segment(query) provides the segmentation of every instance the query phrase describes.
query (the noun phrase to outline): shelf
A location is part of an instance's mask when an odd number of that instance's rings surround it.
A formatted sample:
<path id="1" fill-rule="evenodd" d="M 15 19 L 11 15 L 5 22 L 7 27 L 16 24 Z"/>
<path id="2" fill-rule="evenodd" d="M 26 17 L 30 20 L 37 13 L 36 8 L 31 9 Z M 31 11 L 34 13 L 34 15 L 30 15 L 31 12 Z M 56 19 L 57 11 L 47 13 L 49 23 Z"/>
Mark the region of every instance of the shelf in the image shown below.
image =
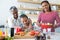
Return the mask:
<path id="1" fill-rule="evenodd" d="M 22 2 L 29 3 L 38 4 L 42 4 L 40 2 L 36 2 L 24 0 L 18 0 L 18 2 Z"/>
<path id="2" fill-rule="evenodd" d="M 59 12 L 60 12 L 60 10 L 56 10 Z"/>
<path id="3" fill-rule="evenodd" d="M 18 2 L 22 2 L 29 3 L 37 4 L 41 4 L 41 2 L 37 2 L 26 0 L 18 0 Z M 60 4 L 55 4 L 49 3 L 53 6 L 60 6 Z"/>
<path id="4" fill-rule="evenodd" d="M 32 24 L 34 22 L 37 22 L 38 16 L 38 14 L 25 14 L 32 20 Z"/>
<path id="5" fill-rule="evenodd" d="M 52 6 L 60 6 L 60 4 L 53 4 L 51 3 Z"/>
<path id="6" fill-rule="evenodd" d="M 31 17 L 33 15 L 33 17 L 37 17 L 38 15 L 39 14 L 26 14 L 26 15 Z"/>
<path id="7" fill-rule="evenodd" d="M 39 8 L 41 9 L 35 8 L 36 9 L 32 8 L 17 8 L 20 10 L 30 10 L 37 11 L 41 11 L 43 9 Z M 55 10 L 59 12 L 60 12 L 60 10 Z"/>
<path id="8" fill-rule="evenodd" d="M 36 9 L 32 8 L 17 8 L 20 10 L 30 10 L 37 11 L 41 11 L 41 9 L 34 8 Z"/>

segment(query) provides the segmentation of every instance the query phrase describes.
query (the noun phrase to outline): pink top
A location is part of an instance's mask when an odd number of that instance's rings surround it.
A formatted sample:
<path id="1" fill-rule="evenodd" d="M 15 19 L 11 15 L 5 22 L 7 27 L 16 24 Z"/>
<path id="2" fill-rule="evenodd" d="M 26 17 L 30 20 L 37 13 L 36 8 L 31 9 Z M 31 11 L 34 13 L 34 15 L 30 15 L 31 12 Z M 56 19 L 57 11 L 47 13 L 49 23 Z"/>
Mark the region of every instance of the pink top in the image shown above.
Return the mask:
<path id="1" fill-rule="evenodd" d="M 60 26 L 60 19 L 57 12 L 55 11 L 53 11 L 47 14 L 42 12 L 40 13 L 38 18 L 38 22 L 42 22 L 41 21 L 44 23 L 49 23 L 54 24 L 55 20 L 56 20 L 58 24 L 56 25 L 59 26 Z"/>

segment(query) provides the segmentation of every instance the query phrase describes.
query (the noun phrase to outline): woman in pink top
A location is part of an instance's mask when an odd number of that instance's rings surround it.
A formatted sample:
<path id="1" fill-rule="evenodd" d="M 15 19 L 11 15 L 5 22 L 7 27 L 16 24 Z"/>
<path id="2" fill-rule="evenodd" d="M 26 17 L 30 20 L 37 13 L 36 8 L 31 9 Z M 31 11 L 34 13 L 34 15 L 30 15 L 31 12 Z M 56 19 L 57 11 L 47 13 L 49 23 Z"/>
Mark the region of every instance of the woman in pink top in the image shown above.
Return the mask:
<path id="1" fill-rule="evenodd" d="M 42 20 L 42 23 L 49 23 L 53 25 L 51 28 L 52 28 L 51 31 L 54 32 L 54 28 L 58 26 L 60 26 L 60 19 L 57 12 L 55 11 L 53 11 L 52 12 L 51 7 L 48 1 L 44 1 L 40 4 L 42 5 L 43 12 L 40 13 L 38 18 L 38 22 L 37 22 L 39 26 Z M 57 23 L 56 25 L 55 23 L 55 19 Z"/>

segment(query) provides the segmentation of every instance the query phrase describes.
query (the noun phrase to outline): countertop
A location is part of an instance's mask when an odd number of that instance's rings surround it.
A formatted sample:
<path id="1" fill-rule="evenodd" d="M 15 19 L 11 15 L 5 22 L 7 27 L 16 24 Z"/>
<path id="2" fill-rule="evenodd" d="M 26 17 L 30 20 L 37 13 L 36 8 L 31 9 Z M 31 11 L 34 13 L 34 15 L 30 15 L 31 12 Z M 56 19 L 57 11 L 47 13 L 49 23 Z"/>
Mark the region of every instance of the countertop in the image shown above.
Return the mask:
<path id="1" fill-rule="evenodd" d="M 59 40 L 60 38 L 60 33 L 55 33 L 50 35 L 51 37 L 51 39 L 45 39 L 48 40 Z M 35 40 L 35 38 L 20 38 L 16 39 L 16 38 L 13 40 Z"/>

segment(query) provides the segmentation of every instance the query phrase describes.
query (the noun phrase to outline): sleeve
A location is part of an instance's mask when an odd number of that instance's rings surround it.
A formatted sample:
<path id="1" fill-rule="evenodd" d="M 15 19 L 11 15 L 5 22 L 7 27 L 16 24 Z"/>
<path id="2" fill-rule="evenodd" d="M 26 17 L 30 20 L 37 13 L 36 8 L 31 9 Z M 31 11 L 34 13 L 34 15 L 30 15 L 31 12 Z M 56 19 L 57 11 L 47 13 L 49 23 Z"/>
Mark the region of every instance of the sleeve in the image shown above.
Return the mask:
<path id="1" fill-rule="evenodd" d="M 39 22 L 40 24 L 41 18 L 41 14 L 43 13 L 39 13 L 37 22 Z"/>
<path id="2" fill-rule="evenodd" d="M 8 27 L 11 27 L 9 28 L 13 27 L 13 23 L 11 18 L 8 18 L 7 22 L 8 21 L 7 23 Z"/>
<path id="3" fill-rule="evenodd" d="M 60 18 L 57 11 L 56 13 L 56 22 L 57 22 L 56 26 L 60 26 Z"/>
<path id="4" fill-rule="evenodd" d="M 29 17 L 28 21 L 29 19 L 29 28 L 32 29 L 32 21 Z"/>

